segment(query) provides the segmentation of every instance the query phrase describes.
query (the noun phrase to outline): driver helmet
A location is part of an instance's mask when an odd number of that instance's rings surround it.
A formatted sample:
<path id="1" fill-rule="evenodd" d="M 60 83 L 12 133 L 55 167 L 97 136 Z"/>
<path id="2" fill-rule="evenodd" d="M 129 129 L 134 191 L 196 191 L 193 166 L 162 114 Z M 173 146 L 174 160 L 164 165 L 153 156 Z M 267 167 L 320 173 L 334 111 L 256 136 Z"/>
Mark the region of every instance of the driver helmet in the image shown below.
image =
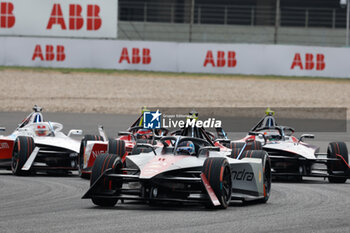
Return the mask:
<path id="1" fill-rule="evenodd" d="M 39 123 L 43 122 L 43 118 L 41 113 L 35 113 L 33 117 L 33 123 Z"/>
<path id="2" fill-rule="evenodd" d="M 276 126 L 277 126 L 274 116 L 275 114 L 276 113 L 269 108 L 267 108 L 265 112 L 266 115 L 263 121 L 262 126 L 265 127 L 272 128 Z"/>
<path id="3" fill-rule="evenodd" d="M 146 129 L 139 129 L 136 134 L 136 138 L 139 139 L 151 139 L 153 135 L 152 130 Z"/>
<path id="4" fill-rule="evenodd" d="M 194 155 L 195 153 L 195 147 L 193 142 L 191 141 L 188 141 L 180 143 L 176 151 L 178 152 L 176 153 L 188 153 L 190 155 Z"/>
<path id="5" fill-rule="evenodd" d="M 275 118 L 272 116 L 266 116 L 263 122 L 263 127 L 265 127 L 272 128 L 276 126 Z"/>

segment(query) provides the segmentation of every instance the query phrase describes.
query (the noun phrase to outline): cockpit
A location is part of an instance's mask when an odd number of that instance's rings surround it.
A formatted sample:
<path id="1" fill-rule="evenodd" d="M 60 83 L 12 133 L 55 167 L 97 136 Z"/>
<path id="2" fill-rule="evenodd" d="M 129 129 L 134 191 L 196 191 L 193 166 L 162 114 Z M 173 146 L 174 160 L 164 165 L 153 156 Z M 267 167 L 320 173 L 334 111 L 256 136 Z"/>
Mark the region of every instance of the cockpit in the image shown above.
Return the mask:
<path id="1" fill-rule="evenodd" d="M 43 116 L 41 112 L 42 108 L 35 106 L 34 106 L 33 110 L 35 111 L 33 112 L 26 117 L 19 125 L 18 128 L 22 128 L 28 125 L 29 124 L 36 123 L 40 123 L 44 122 L 44 120 Z"/>
<path id="2" fill-rule="evenodd" d="M 63 128 L 62 124 L 54 122 L 45 122 L 42 113 L 42 108 L 35 105 L 33 108 L 33 112 L 26 117 L 18 126 L 17 130 L 21 130 L 30 131 L 34 133 L 34 135 L 41 137 L 42 136 L 53 136 L 59 131 Z"/>
<path id="3" fill-rule="evenodd" d="M 200 156 L 207 155 L 208 150 L 215 150 L 212 148 L 215 148 L 218 152 L 220 148 L 217 148 L 213 147 L 212 143 L 208 141 L 203 139 L 190 137 L 176 136 L 166 136 L 168 137 L 163 137 L 160 141 L 163 145 L 162 151 L 161 154 L 187 155 L 194 156 Z"/>

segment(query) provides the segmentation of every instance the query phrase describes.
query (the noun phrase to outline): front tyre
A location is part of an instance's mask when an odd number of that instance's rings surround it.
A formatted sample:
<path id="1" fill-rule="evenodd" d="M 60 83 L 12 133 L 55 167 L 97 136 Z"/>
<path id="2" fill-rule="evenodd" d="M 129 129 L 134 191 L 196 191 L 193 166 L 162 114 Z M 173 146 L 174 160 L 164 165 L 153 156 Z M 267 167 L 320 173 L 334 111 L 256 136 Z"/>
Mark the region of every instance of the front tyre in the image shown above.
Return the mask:
<path id="1" fill-rule="evenodd" d="M 12 160 L 11 164 L 12 174 L 19 176 L 29 175 L 29 171 L 23 171 L 22 168 L 23 166 L 27 161 L 30 155 L 33 151 L 35 147 L 34 141 L 32 137 L 18 136 L 16 139 L 12 154 Z"/>
<path id="2" fill-rule="evenodd" d="M 349 169 L 348 164 L 349 160 L 348 156 L 348 152 L 346 144 L 343 142 L 331 142 L 328 147 L 327 150 L 327 158 L 336 159 L 338 159 L 338 161 L 328 161 L 327 164 L 327 168 L 329 175 L 328 179 L 330 183 L 345 183 L 347 179 L 347 177 L 343 177 L 348 169 Z"/>
<path id="3" fill-rule="evenodd" d="M 226 209 L 228 206 L 231 199 L 232 190 L 232 186 L 231 171 L 229 164 L 226 158 L 215 157 L 211 158 L 207 158 L 204 163 L 202 170 L 202 172 L 206 177 L 215 194 L 220 202 L 220 206 L 218 208 Z M 214 208 L 211 202 L 207 207 Z"/>
<path id="4" fill-rule="evenodd" d="M 32 137 L 20 136 L 19 135 L 16 139 L 13 151 L 12 158 L 11 167 L 13 175 L 20 176 L 28 175 L 31 174 L 27 171 L 25 171 L 21 170 L 23 166 L 24 165 L 31 154 L 35 147 L 34 141 Z"/>
<path id="5" fill-rule="evenodd" d="M 106 170 L 111 168 L 114 172 L 120 170 L 122 167 L 122 162 L 119 156 L 112 154 L 102 154 L 97 157 L 93 166 L 91 176 L 90 185 L 91 187 Z M 106 193 L 114 191 L 112 190 L 120 189 L 122 185 L 121 181 L 109 180 L 108 178 L 104 178 L 98 183 L 97 193 Z M 96 205 L 106 207 L 111 207 L 115 206 L 119 199 L 109 198 L 100 198 L 92 197 L 92 202 Z"/>

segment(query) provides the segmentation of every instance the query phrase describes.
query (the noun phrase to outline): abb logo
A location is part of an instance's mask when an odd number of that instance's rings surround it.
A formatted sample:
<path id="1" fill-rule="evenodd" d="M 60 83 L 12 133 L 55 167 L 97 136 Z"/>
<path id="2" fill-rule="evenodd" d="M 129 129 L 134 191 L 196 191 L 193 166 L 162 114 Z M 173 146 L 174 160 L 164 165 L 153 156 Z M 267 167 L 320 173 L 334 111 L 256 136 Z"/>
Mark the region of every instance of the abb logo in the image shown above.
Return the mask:
<path id="1" fill-rule="evenodd" d="M 56 61 L 64 61 L 66 57 L 65 53 L 65 49 L 63 45 L 57 45 L 56 48 L 56 55 L 55 52 L 55 47 L 52 45 L 46 45 L 45 48 L 45 58 L 40 45 L 36 45 L 34 51 L 32 58 L 33 61 L 37 59 L 37 58 L 41 60 L 42 61 L 54 61 L 56 56 Z"/>
<path id="2" fill-rule="evenodd" d="M 14 6 L 12 3 L 8 2 L 1 2 L 0 5 L 0 28 L 11 28 L 14 26 L 15 22 L 15 17 L 13 14 Z"/>
<path id="3" fill-rule="evenodd" d="M 151 59 L 150 52 L 151 52 L 149 48 L 142 48 L 142 54 L 140 54 L 141 52 L 139 48 L 132 48 L 131 55 L 132 53 L 131 61 L 129 55 L 128 50 L 125 46 L 122 50 L 121 55 L 119 59 L 119 63 L 121 63 L 125 60 L 128 64 L 140 64 L 142 59 L 142 64 L 146 64 L 146 65 L 151 63 Z"/>
<path id="4" fill-rule="evenodd" d="M 0 143 L 0 149 L 9 149 L 9 147 L 8 143 L 4 142 L 2 143 Z"/>
<path id="5" fill-rule="evenodd" d="M 301 68 L 299 69 L 301 70 L 305 69 L 306 70 L 314 70 L 312 69 L 321 70 L 319 71 L 324 70 L 326 65 L 324 61 L 325 57 L 324 54 L 316 54 L 316 56 L 310 53 L 306 53 L 305 56 L 305 61 L 304 65 L 303 62 L 301 58 L 300 53 L 296 53 L 294 57 L 293 64 L 292 62 L 291 68 L 292 70 L 297 67 Z M 314 60 L 315 57 L 315 62 Z"/>
<path id="6" fill-rule="evenodd" d="M 213 67 L 226 67 L 224 66 L 231 67 L 235 67 L 237 64 L 236 55 L 235 51 L 227 51 L 227 60 L 225 57 L 225 51 L 217 51 L 217 60 L 216 64 L 215 62 L 212 51 L 210 50 L 208 51 L 207 52 L 203 67 L 204 66 L 205 67 L 209 64 Z"/>
<path id="7" fill-rule="evenodd" d="M 84 19 L 81 14 L 82 14 L 82 6 L 78 4 L 69 4 L 69 30 L 81 30 L 84 24 Z M 92 31 L 97 30 L 102 26 L 102 21 L 99 15 L 100 11 L 100 7 L 97 5 L 87 5 L 86 29 Z M 46 29 L 50 29 L 56 24 L 60 26 L 62 30 L 67 30 L 66 22 L 65 22 L 60 4 L 54 4 L 51 13 Z"/>

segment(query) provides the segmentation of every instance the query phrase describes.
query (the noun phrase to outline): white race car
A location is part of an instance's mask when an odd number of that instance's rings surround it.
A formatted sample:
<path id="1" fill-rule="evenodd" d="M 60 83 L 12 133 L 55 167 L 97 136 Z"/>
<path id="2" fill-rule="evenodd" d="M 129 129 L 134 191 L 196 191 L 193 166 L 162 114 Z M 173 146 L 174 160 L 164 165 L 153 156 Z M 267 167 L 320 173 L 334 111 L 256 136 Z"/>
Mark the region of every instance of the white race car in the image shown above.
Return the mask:
<path id="1" fill-rule="evenodd" d="M 299 138 L 293 137 L 294 129 L 286 126 L 278 126 L 274 117 L 274 112 L 269 109 L 264 117 L 259 121 L 257 125 L 253 127 L 247 136 L 241 140 L 231 143 L 231 147 L 235 150 L 233 154 L 238 158 L 245 149 L 244 141 L 262 142 L 264 150 L 269 154 L 271 161 L 271 168 L 272 176 L 276 178 L 294 178 L 300 182 L 304 176 L 315 177 L 321 177 L 328 178 L 329 182 L 334 183 L 345 183 L 350 177 L 350 170 L 348 150 L 345 142 L 330 142 L 326 153 L 319 153 L 319 147 L 303 142 L 304 138 L 314 138 L 313 134 L 304 134 Z"/>
<path id="2" fill-rule="evenodd" d="M 162 146 L 140 143 L 135 147 L 151 148 L 151 152 L 141 153 L 137 155 L 128 155 L 124 164 L 119 156 L 111 154 L 102 154 L 97 157 L 92 169 L 90 190 L 82 197 L 91 199 L 94 204 L 101 206 L 113 206 L 120 200 L 139 200 L 154 203 L 160 202 L 201 203 L 209 207 L 227 208 L 231 200 L 249 201 L 253 200 L 264 203 L 269 199 L 271 184 L 270 161 L 267 153 L 261 150 L 246 151 L 240 160 L 230 158 L 230 150 L 224 150 L 214 145 L 212 141 L 200 138 L 181 136 L 166 136 L 159 139 Z"/>
<path id="3" fill-rule="evenodd" d="M 72 129 L 66 136 L 62 131 L 63 125 L 59 123 L 55 122 L 44 121 L 42 113 L 41 114 L 42 108 L 34 106 L 34 111 L 21 122 L 11 135 L 7 136 L 0 136 L 0 168 L 11 169 L 14 175 L 27 175 L 35 171 L 49 171 L 62 172 L 66 173 L 72 170 L 77 170 L 77 160 L 80 147 L 80 140 L 70 137 L 73 135 L 82 135 L 82 130 Z M 5 131 L 5 128 L 0 128 L 0 130 Z"/>

